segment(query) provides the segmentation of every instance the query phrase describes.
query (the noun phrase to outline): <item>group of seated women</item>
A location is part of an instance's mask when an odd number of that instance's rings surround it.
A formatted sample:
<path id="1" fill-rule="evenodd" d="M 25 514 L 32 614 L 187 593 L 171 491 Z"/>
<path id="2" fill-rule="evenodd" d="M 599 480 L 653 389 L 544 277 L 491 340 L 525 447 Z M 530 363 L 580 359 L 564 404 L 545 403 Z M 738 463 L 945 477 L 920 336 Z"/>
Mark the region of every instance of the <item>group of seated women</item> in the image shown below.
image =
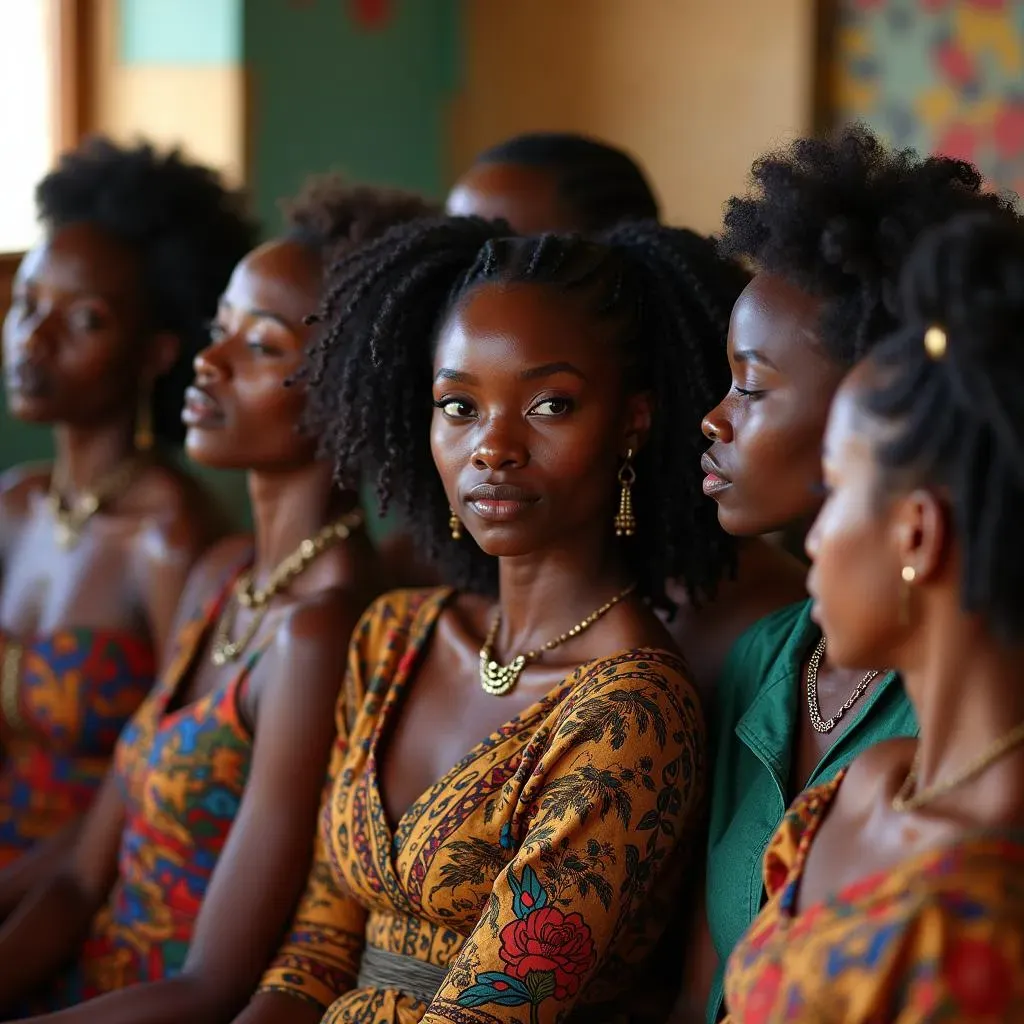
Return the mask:
<path id="1" fill-rule="evenodd" d="M 285 230 L 260 245 L 242 197 L 181 155 L 93 139 L 65 157 L 36 190 L 42 238 L 19 266 L 2 340 L 8 414 L 53 429 L 53 464 L 11 468 L 0 482 L 0 1019 L 52 1024 L 546 1024 L 993 1021 L 1024 1020 L 1024 548 L 1013 525 L 1024 501 L 1024 221 L 966 162 L 890 149 L 858 125 L 828 139 L 801 139 L 754 162 L 748 193 L 728 200 L 719 237 L 663 225 L 646 176 L 626 153 L 578 135 L 522 135 L 481 155 L 439 208 L 419 196 L 320 176 L 283 206 Z M 235 537 L 188 465 L 246 472 L 253 532 Z M 378 548 L 366 528 L 389 514 L 397 532 Z"/>

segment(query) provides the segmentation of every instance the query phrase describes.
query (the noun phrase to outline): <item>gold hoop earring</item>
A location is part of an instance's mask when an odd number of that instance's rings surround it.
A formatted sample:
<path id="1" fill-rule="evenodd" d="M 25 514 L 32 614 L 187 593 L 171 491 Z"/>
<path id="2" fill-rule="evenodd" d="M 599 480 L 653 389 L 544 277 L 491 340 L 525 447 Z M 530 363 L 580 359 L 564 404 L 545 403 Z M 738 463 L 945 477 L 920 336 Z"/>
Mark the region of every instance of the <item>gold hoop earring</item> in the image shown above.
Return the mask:
<path id="1" fill-rule="evenodd" d="M 450 509 L 449 527 L 452 539 L 456 541 L 460 540 L 462 536 L 462 522 L 452 508 Z"/>
<path id="2" fill-rule="evenodd" d="M 149 389 L 145 389 L 140 397 L 135 424 L 134 439 L 135 449 L 140 452 L 150 451 L 154 444 L 154 438 L 152 421 L 151 396 Z"/>
<path id="3" fill-rule="evenodd" d="M 632 464 L 633 450 L 629 449 L 618 475 L 618 481 L 620 485 L 620 497 L 618 511 L 614 519 L 615 535 L 621 537 L 633 537 L 636 531 L 636 518 L 633 510 L 631 490 L 636 478 L 635 471 Z"/>
<path id="4" fill-rule="evenodd" d="M 902 584 L 899 608 L 899 624 L 903 626 L 909 626 L 910 620 L 911 588 L 917 577 L 916 569 L 912 566 L 907 565 L 902 568 L 901 573 Z"/>

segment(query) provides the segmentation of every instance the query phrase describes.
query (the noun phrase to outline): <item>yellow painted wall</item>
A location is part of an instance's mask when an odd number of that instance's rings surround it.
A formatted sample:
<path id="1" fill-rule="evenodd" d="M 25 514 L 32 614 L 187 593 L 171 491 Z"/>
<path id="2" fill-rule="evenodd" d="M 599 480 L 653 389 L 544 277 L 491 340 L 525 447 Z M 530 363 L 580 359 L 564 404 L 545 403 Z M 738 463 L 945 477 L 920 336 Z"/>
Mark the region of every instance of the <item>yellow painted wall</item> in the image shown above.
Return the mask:
<path id="1" fill-rule="evenodd" d="M 479 150 L 518 132 L 537 129 L 585 131 L 624 146 L 639 156 L 657 186 L 667 220 L 710 231 L 719 225 L 723 200 L 742 187 L 752 160 L 768 146 L 811 128 L 814 61 L 814 0 L 464 0 L 464 78 L 452 117 L 453 171 L 458 174 Z"/>
<path id="2" fill-rule="evenodd" d="M 214 66 L 126 65 L 120 61 L 118 0 L 95 0 L 97 13 L 93 121 L 94 129 L 125 142 L 143 135 L 161 146 L 180 145 L 190 157 L 214 166 L 236 184 L 244 180 L 246 161 L 246 125 L 245 76 L 239 65 Z"/>

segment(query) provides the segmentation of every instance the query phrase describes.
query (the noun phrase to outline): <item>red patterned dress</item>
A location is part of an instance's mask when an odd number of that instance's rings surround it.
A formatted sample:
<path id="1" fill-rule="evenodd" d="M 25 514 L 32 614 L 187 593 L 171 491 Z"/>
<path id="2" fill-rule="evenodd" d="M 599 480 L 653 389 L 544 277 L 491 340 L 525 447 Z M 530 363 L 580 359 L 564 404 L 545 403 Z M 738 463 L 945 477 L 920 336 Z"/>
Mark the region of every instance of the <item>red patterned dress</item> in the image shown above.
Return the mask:
<path id="1" fill-rule="evenodd" d="M 797 912 L 797 898 L 807 856 L 845 774 L 798 797 L 771 841 L 763 863 L 768 901 L 729 958 L 726 976 L 727 1020 L 739 1024 L 934 1024 L 941 1022 L 1024 1022 L 1024 835 L 1021 831 L 977 832 L 911 857 L 887 871 L 878 872 L 846 886 L 827 899 Z"/>
<path id="2" fill-rule="evenodd" d="M 212 625 L 217 621 L 237 574 L 233 574 L 213 601 L 202 607 L 180 633 L 170 667 L 124 731 L 116 749 L 114 767 L 125 805 L 125 822 L 120 849 L 118 877 L 104 908 L 98 913 L 77 964 L 51 988 L 35 1011 L 70 1005 L 128 985 L 171 977 L 181 971 L 206 890 L 240 805 L 251 764 L 252 736 L 239 714 L 239 698 L 266 645 L 254 648 L 231 679 L 197 701 L 177 707 L 175 701 Z"/>
<path id="3" fill-rule="evenodd" d="M 291 931 L 261 986 L 312 1002 L 326 1011 L 325 1024 L 456 1024 L 497 1021 L 552 1024 L 557 1021 L 664 1020 L 668 1007 L 660 1005 L 655 950 L 677 912 L 678 885 L 695 844 L 704 773 L 704 735 L 698 704 L 679 657 L 661 649 L 626 650 L 581 666 L 540 700 L 483 740 L 411 806 L 392 831 L 378 789 L 378 746 L 396 716 L 451 591 L 392 593 L 373 605 L 353 634 L 346 685 L 336 713 L 339 731 L 323 802 L 315 861 Z"/>
<path id="4" fill-rule="evenodd" d="M 119 733 L 154 685 L 154 652 L 148 639 L 120 630 L 73 628 L 19 642 L 0 636 L 0 869 L 86 811 L 108 769 Z"/>

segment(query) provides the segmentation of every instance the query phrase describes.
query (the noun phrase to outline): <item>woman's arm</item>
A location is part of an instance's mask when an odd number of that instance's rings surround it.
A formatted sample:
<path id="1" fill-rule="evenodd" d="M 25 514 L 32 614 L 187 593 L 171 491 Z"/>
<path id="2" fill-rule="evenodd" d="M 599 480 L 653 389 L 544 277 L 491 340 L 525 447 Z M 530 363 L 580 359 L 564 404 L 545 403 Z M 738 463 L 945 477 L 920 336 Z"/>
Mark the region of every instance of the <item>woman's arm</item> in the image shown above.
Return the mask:
<path id="1" fill-rule="evenodd" d="M 342 594 L 336 592 L 298 609 L 285 623 L 257 669 L 266 681 L 259 696 L 252 765 L 241 805 L 207 891 L 181 975 L 175 978 L 133 986 L 37 1020 L 37 1024 L 199 1024 L 226 1022 L 245 1006 L 272 956 L 299 898 L 309 867 L 322 788 L 335 730 L 334 710 L 340 686 L 348 636 L 356 616 Z"/>
<path id="2" fill-rule="evenodd" d="M 549 1024 L 564 1019 L 584 993 L 596 1003 L 642 981 L 634 972 L 645 963 L 678 910 L 678 890 L 687 857 L 696 843 L 703 783 L 704 734 L 695 695 L 676 678 L 654 678 L 651 666 L 615 675 L 604 674 L 573 699 L 517 804 L 531 810 L 518 851 L 494 882 L 483 917 L 453 963 L 421 1024 L 449 1024 L 467 1019 L 466 1010 L 477 1008 L 506 1022 Z"/>
<path id="3" fill-rule="evenodd" d="M 94 915 L 104 902 L 116 878 L 117 857 L 124 820 L 123 806 L 113 773 L 109 773 L 84 821 L 78 840 L 62 868 L 26 895 L 0 929 L 0 1007 L 10 1005 L 47 981 L 80 947 Z"/>

